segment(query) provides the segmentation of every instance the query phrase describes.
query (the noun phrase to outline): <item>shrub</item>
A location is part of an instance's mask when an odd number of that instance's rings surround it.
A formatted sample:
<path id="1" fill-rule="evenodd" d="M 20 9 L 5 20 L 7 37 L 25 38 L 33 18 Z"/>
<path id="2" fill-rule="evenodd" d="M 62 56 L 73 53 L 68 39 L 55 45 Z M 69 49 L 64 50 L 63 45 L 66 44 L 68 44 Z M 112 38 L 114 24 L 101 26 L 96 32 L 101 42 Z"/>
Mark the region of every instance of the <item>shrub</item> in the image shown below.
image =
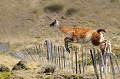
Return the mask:
<path id="1" fill-rule="evenodd" d="M 115 2 L 120 0 L 111 0 L 111 2 Z"/>
<path id="2" fill-rule="evenodd" d="M 62 11 L 64 7 L 62 4 L 54 4 L 52 5 L 46 6 L 44 9 L 45 12 L 57 12 L 57 13 Z"/>
<path id="3" fill-rule="evenodd" d="M 48 76 L 44 79 L 53 79 L 53 77 L 52 76 Z"/>
<path id="4" fill-rule="evenodd" d="M 23 70 L 21 69 L 26 70 L 30 69 L 28 68 L 27 68 L 25 64 L 27 63 L 24 61 L 20 61 L 11 69 L 14 70 Z"/>
<path id="5" fill-rule="evenodd" d="M 1 64 L 0 65 L 0 72 L 9 72 L 11 70 L 9 68 Z"/>
<path id="6" fill-rule="evenodd" d="M 6 79 L 11 75 L 10 70 L 9 68 L 1 64 L 0 65 L 0 79 Z"/>
<path id="7" fill-rule="evenodd" d="M 9 77 L 11 74 L 11 72 L 0 72 L 0 79 L 9 79 Z"/>
<path id="8" fill-rule="evenodd" d="M 35 14 L 39 11 L 35 10 L 32 10 L 34 11 L 31 13 Z"/>
<path id="9" fill-rule="evenodd" d="M 66 15 L 72 15 L 77 12 L 77 9 L 73 8 L 69 8 L 66 12 Z"/>

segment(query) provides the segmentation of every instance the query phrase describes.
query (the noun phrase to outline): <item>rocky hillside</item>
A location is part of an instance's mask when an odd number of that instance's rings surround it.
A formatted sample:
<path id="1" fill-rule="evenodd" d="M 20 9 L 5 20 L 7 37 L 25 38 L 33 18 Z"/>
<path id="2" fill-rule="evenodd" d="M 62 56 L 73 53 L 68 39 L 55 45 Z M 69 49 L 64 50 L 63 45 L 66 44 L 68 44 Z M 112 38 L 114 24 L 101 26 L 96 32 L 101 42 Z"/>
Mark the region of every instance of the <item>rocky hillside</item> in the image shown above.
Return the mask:
<path id="1" fill-rule="evenodd" d="M 37 44 L 40 42 L 44 41 L 44 39 L 50 39 L 55 42 L 55 41 L 59 41 L 59 43 L 63 42 L 63 39 L 64 35 L 62 32 L 55 28 L 49 28 L 48 26 L 53 19 L 56 18 L 62 23 L 69 27 L 74 27 L 78 26 L 94 28 L 94 29 L 103 28 L 107 30 L 107 38 L 109 38 L 112 42 L 113 46 L 120 46 L 120 21 L 120 4 L 119 0 L 66 0 L 64 1 L 58 0 L 15 0 L 0 0 L 0 41 L 10 41 L 11 44 L 16 44 L 20 46 L 24 45 Z M 49 7 L 55 4 L 59 4 L 58 5 L 62 6 L 61 10 L 57 12 L 54 10 L 50 11 L 45 7 Z M 72 9 L 70 12 L 69 9 Z M 15 47 L 14 45 L 13 48 Z"/>

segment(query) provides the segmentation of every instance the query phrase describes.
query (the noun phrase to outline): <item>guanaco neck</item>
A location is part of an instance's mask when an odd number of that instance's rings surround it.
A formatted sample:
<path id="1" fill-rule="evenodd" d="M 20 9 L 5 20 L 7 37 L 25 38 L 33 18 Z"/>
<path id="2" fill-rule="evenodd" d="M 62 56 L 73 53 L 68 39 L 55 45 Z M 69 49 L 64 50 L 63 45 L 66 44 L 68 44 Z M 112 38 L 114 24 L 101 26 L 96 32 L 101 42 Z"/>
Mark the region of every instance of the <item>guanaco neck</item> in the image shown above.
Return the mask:
<path id="1" fill-rule="evenodd" d="M 71 28 L 68 28 L 63 25 L 64 24 L 60 24 L 59 27 L 60 30 L 65 33 L 69 33 L 71 30 Z"/>

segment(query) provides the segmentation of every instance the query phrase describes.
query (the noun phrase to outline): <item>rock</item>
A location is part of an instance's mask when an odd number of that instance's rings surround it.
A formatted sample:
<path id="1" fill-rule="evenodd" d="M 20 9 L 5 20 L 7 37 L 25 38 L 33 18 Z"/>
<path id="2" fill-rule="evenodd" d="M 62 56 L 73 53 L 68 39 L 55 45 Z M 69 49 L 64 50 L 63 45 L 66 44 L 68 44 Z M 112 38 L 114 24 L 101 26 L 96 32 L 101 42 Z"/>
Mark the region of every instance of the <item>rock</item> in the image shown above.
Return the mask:
<path id="1" fill-rule="evenodd" d="M 0 72 L 9 72 L 11 70 L 9 68 L 1 64 L 0 65 Z"/>
<path id="2" fill-rule="evenodd" d="M 11 69 L 14 70 L 28 70 L 30 68 L 27 68 L 26 63 L 25 61 L 20 61 Z"/>

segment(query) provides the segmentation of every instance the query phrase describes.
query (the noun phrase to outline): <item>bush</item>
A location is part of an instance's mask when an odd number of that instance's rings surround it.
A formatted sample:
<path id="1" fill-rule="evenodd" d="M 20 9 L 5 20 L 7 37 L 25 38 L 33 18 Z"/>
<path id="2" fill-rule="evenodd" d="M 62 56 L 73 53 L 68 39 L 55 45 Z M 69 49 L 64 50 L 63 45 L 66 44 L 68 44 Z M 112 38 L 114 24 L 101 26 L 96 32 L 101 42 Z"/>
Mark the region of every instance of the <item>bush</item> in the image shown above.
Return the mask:
<path id="1" fill-rule="evenodd" d="M 69 8 L 66 12 L 66 15 L 72 15 L 77 12 L 77 9 L 73 8 Z"/>
<path id="2" fill-rule="evenodd" d="M 9 72 L 11 70 L 9 68 L 1 64 L 0 65 L 0 72 Z"/>
<path id="3" fill-rule="evenodd" d="M 37 10 L 33 10 L 32 14 L 33 12 L 33 14 L 37 14 L 38 11 Z"/>
<path id="4" fill-rule="evenodd" d="M 111 0 L 111 2 L 115 2 L 120 0 Z"/>
<path id="5" fill-rule="evenodd" d="M 7 67 L 1 64 L 0 65 L 0 79 L 8 79 L 8 78 L 11 74 L 10 69 Z"/>
<path id="6" fill-rule="evenodd" d="M 64 7 L 62 4 L 53 4 L 55 5 L 50 5 L 45 7 L 44 10 L 46 12 L 57 12 L 57 13 L 62 11 Z"/>
<path id="7" fill-rule="evenodd" d="M 20 61 L 11 69 L 14 70 L 23 70 L 21 69 L 26 70 L 30 69 L 28 68 L 27 68 L 25 64 L 27 63 L 24 61 Z"/>
<path id="8" fill-rule="evenodd" d="M 0 79 L 9 79 L 9 77 L 11 74 L 11 72 L 0 72 Z"/>

